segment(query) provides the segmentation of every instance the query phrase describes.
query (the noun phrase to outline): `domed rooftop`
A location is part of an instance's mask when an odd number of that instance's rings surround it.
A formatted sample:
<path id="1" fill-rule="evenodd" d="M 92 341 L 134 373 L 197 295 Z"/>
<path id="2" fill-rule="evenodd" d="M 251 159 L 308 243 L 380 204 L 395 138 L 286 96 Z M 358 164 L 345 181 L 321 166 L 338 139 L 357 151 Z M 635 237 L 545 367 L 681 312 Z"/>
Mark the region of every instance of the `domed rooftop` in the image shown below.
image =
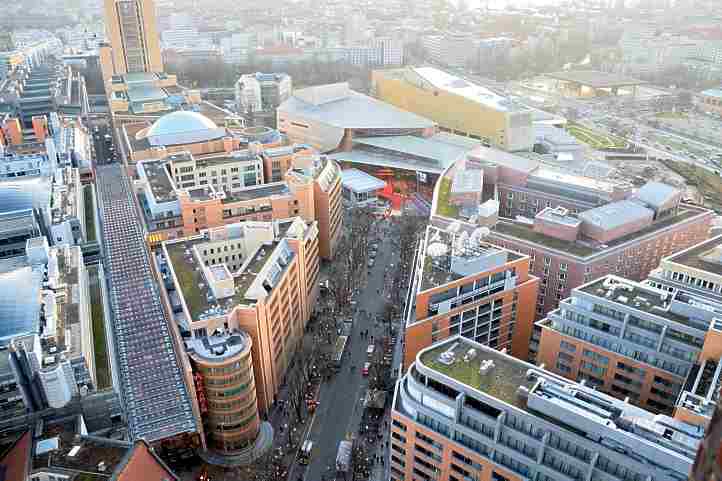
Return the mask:
<path id="1" fill-rule="evenodd" d="M 199 113 L 191 111 L 176 111 L 163 116 L 156 121 L 151 127 L 139 134 L 147 138 L 152 145 L 170 145 L 194 143 L 216 139 L 224 136 L 226 132 L 224 128 L 220 128 L 210 119 Z"/>

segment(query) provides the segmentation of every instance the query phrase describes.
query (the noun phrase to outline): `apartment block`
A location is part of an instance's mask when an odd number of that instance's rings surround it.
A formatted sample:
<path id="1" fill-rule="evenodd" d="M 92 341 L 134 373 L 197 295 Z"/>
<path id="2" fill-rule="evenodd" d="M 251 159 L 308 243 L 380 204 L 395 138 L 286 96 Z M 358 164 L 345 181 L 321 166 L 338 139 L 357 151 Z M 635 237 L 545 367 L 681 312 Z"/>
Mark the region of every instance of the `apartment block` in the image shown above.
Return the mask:
<path id="1" fill-rule="evenodd" d="M 537 363 L 558 374 L 587 383 L 608 393 L 657 412 L 672 414 L 679 396 L 692 373 L 694 379 L 707 356 L 713 358 L 716 366 L 721 353 L 719 323 L 716 319 L 722 314 L 721 306 L 681 291 L 670 292 L 650 285 L 609 275 L 572 290 L 571 297 L 560 302 L 560 307 L 548 314 L 548 318 L 539 322 L 541 333 Z"/>
<path id="2" fill-rule="evenodd" d="M 572 289 L 609 274 L 639 281 L 645 279 L 664 257 L 699 243 L 709 237 L 709 229 L 714 213 L 710 210 L 682 202 L 680 190 L 664 184 L 651 182 L 636 190 L 625 183 L 602 181 L 565 173 L 548 166 L 532 155 L 519 155 L 483 147 L 479 147 L 462 159 L 449 166 L 436 185 L 431 218 L 434 225 L 445 226 L 456 222 L 469 233 L 481 225 L 491 227 L 488 242 L 530 257 L 530 272 L 541 280 L 536 308 L 538 320 L 558 306 L 559 301 L 569 296 Z M 449 203 L 454 176 L 461 170 L 473 171 L 482 177 L 482 195 L 478 205 L 457 208 Z M 498 218 L 488 213 L 496 202 Z"/>
<path id="3" fill-rule="evenodd" d="M 405 322 L 404 367 L 411 365 L 421 350 L 444 339 L 459 335 L 500 350 L 504 349 L 522 359 L 527 359 L 535 312 L 534 307 L 539 282 L 537 278 L 529 275 L 529 257 L 488 244 L 483 237 L 489 231 L 482 228 L 470 234 L 429 226 L 417 250 L 414 272 L 407 304 Z"/>
<path id="4" fill-rule="evenodd" d="M 267 221 L 301 216 L 305 221 L 318 221 L 321 256 L 326 259 L 332 259 L 341 232 L 342 216 L 340 168 L 335 162 L 323 156 L 316 155 L 303 147 L 288 146 L 257 154 L 252 150 L 238 151 L 231 155 L 195 156 L 187 152 L 169 155 L 166 159 L 139 162 L 136 167 L 139 179 L 137 194 L 144 212 L 150 243 L 155 244 L 162 240 L 194 235 L 205 229 L 246 220 Z M 264 165 L 268 165 L 274 178 L 283 170 L 282 181 L 262 183 Z"/>
<path id="5" fill-rule="evenodd" d="M 315 222 L 308 223 L 298 217 L 284 221 L 262 222 L 247 221 L 206 230 L 194 237 L 165 241 L 161 247 L 166 261 L 161 267 L 175 316 L 187 338 L 186 346 L 207 342 L 213 345 L 217 336 L 232 336 L 238 330 L 249 337 L 258 408 L 261 413 L 267 413 L 282 383 L 289 363 L 298 345 L 318 294 L 319 236 Z M 195 364 L 204 380 L 203 367 L 207 361 Z M 208 415 L 215 416 L 213 405 L 209 405 Z M 206 391 L 214 388 L 204 381 Z M 245 418 L 251 427 L 255 421 Z"/>
<path id="6" fill-rule="evenodd" d="M 552 373 L 462 337 L 453 337 L 419 352 L 413 364 L 397 383 L 391 412 L 390 461 L 391 479 L 395 481 L 427 480 L 446 481 L 478 480 L 483 481 L 565 481 L 578 480 L 633 481 L 653 479 L 657 481 L 684 481 L 693 465 L 696 452 L 704 433 L 702 428 L 686 424 L 667 416 L 654 414 L 602 393 L 585 384 L 567 380 Z"/>

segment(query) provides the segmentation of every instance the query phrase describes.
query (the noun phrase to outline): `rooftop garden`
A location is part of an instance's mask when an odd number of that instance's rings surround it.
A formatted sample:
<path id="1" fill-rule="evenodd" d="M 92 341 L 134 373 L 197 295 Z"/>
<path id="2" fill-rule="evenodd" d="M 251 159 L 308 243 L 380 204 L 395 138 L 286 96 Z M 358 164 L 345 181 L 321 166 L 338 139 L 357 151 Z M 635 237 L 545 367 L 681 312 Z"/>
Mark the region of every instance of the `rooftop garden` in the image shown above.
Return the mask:
<path id="1" fill-rule="evenodd" d="M 600 132 L 595 131 L 579 124 L 573 123 L 569 123 L 567 126 L 567 132 L 581 142 L 586 144 L 595 149 L 601 150 L 606 149 L 623 149 L 628 146 L 627 142 L 618 137 Z"/>
<path id="2" fill-rule="evenodd" d="M 191 320 L 196 319 L 209 307 L 205 294 L 205 290 L 199 289 L 199 284 L 204 283 L 202 272 L 193 268 L 194 266 L 189 264 L 184 252 L 187 245 L 184 242 L 167 245 L 167 249 L 173 269 L 187 307 L 191 316 Z"/>
<path id="3" fill-rule="evenodd" d="M 83 190 L 84 198 L 84 203 L 85 221 L 87 240 L 89 242 L 95 242 L 96 240 L 95 215 L 94 217 L 95 209 L 95 204 L 93 198 L 93 189 L 92 185 L 86 185 Z"/>
<path id="4" fill-rule="evenodd" d="M 441 180 L 441 184 L 439 190 L 437 202 L 437 209 L 436 214 L 442 216 L 450 218 L 457 218 L 459 213 L 459 207 L 450 203 L 450 193 L 452 185 L 452 179 L 448 177 L 443 177 Z"/>
<path id="5" fill-rule="evenodd" d="M 88 267 L 91 310 L 91 315 L 93 338 L 95 365 L 98 390 L 109 389 L 112 385 L 112 380 L 108 356 L 105 326 L 104 308 L 102 298 L 100 280 L 98 276 L 98 268 L 94 266 Z"/>

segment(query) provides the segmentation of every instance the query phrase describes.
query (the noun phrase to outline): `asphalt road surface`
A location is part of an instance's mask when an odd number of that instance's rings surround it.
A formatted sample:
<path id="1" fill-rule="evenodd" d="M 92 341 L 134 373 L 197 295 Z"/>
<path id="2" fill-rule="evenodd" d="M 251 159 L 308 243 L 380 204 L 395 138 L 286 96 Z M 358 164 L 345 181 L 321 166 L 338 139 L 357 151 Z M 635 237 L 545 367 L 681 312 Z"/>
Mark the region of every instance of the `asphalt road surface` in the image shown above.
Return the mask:
<path id="1" fill-rule="evenodd" d="M 329 481 L 335 478 L 335 461 L 339 442 L 357 434 L 360 420 L 363 412 L 362 399 L 365 394 L 368 384 L 367 378 L 363 377 L 361 371 L 366 358 L 366 350 L 372 336 L 382 335 L 383 323 L 375 326 L 373 321 L 363 316 L 356 315 L 350 345 L 347 349 L 341 370 L 332 379 L 321 386 L 320 397 L 320 404 L 312 420 L 312 425 L 307 438 L 315 443 L 310 464 L 304 469 L 300 466 L 295 467 L 290 481 L 301 479 L 305 481 Z M 366 285 L 356 297 L 357 309 L 381 315 L 384 303 L 380 301 L 379 289 L 383 290 L 385 269 L 392 270 L 398 262 L 399 255 L 391 245 L 392 235 L 382 238 L 374 266 L 370 271 Z M 369 339 L 361 339 L 360 332 L 369 329 Z M 355 369 L 351 370 L 350 365 L 355 365 Z"/>

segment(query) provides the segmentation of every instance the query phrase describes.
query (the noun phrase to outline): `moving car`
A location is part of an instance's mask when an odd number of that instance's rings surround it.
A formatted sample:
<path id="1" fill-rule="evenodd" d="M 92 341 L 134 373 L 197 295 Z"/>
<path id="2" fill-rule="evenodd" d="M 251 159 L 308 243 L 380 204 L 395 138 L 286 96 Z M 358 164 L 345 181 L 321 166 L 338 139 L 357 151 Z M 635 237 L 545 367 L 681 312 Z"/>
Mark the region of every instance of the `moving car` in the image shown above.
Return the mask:
<path id="1" fill-rule="evenodd" d="M 369 362 L 365 362 L 362 371 L 362 375 L 364 376 L 368 376 L 371 365 L 371 363 Z"/>

